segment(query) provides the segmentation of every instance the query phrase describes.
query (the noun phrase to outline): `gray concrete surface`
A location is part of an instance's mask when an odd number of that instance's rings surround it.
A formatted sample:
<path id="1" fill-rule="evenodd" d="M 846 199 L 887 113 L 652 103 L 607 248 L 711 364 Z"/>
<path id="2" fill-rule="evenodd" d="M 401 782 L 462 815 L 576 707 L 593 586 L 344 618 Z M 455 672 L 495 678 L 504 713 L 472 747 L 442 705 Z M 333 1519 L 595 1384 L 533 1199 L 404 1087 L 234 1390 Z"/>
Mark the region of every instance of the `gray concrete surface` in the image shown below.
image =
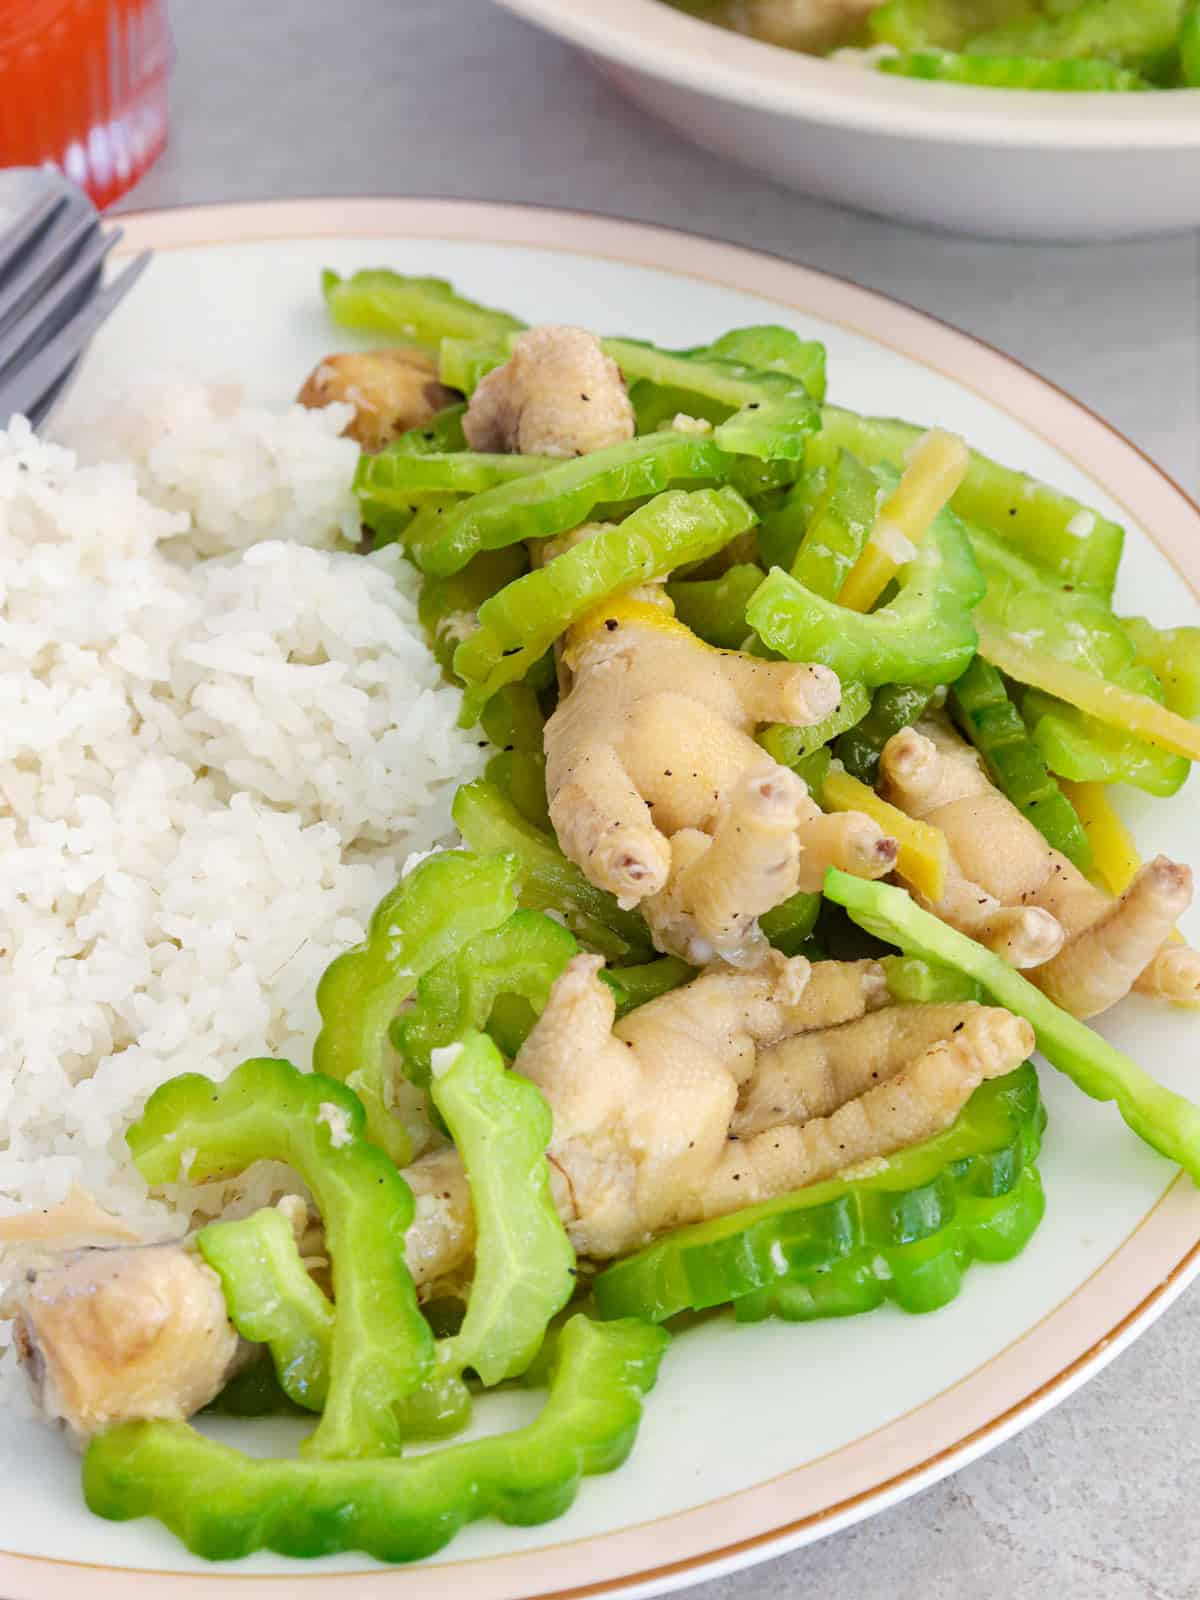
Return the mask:
<path id="1" fill-rule="evenodd" d="M 1115 246 L 1033 248 L 937 237 L 803 200 L 691 148 L 619 99 L 578 57 L 481 0 L 361 0 L 341 5 L 319 0 L 176 0 L 174 20 L 177 50 L 170 149 L 124 204 L 130 207 L 321 194 L 430 194 L 564 205 L 670 224 L 761 247 L 858 280 L 938 314 L 1020 358 L 1106 416 L 1194 491 L 1200 486 L 1200 334 L 1197 309 L 1200 239 L 1194 236 Z M 1200 1594 L 1200 1546 L 1191 1509 L 1200 1474 L 1195 1375 L 1200 1371 L 1200 1294 L 1192 1292 L 1109 1370 L 1022 1436 L 916 1500 L 809 1549 L 694 1589 L 695 1600 L 775 1600 L 809 1594 L 828 1600 L 1004 1600 L 1192 1600 Z"/>

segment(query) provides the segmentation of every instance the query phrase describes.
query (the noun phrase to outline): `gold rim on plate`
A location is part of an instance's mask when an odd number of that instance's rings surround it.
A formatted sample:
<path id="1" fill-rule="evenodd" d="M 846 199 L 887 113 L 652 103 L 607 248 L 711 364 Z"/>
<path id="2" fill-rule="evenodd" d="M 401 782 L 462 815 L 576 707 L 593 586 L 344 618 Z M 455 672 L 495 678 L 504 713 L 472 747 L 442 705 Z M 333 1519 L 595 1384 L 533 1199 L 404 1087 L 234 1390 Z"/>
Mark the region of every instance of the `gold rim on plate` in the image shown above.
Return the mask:
<path id="1" fill-rule="evenodd" d="M 406 1600 L 443 1600 L 470 1592 L 471 1600 L 576 1600 L 661 1593 L 798 1546 L 894 1504 L 979 1456 L 1037 1418 L 1091 1377 L 1152 1322 L 1200 1271 L 1200 1191 L 1178 1174 L 1122 1244 L 1056 1308 L 981 1366 L 906 1414 L 802 1467 L 691 1509 L 599 1536 L 549 1544 L 532 1551 L 385 1571 L 375 1566 L 348 1572 L 295 1564 L 287 1573 L 187 1572 L 111 1566 L 0 1552 L 0 1591 L 7 1600 L 68 1600 L 82 1581 L 91 1600 L 275 1600 L 284 1590 L 320 1584 L 331 1600 L 379 1600 L 383 1584 L 403 1583 Z M 165 252 L 314 238 L 415 239 L 471 242 L 597 257 L 756 294 L 849 330 L 955 382 L 1011 416 L 1102 485 L 1171 563 L 1196 598 L 1200 598 L 1200 506 L 1141 450 L 1088 408 L 1002 352 L 920 311 L 849 282 L 760 252 L 650 225 L 534 206 L 363 197 L 195 207 L 123 215 L 122 254 L 147 248 Z"/>

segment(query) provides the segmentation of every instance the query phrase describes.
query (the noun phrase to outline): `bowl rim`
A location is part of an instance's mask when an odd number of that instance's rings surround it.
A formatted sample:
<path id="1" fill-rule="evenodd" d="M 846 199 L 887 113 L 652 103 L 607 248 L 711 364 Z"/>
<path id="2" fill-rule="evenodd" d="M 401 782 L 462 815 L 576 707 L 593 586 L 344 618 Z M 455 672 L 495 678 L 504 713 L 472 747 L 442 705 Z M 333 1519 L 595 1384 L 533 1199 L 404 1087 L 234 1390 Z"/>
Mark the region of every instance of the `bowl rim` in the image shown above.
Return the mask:
<path id="1" fill-rule="evenodd" d="M 1067 150 L 1200 149 L 1200 89 L 1181 89 L 1151 94 L 1067 93 L 997 90 L 904 79 L 815 58 L 715 27 L 657 0 L 606 0 L 595 6 L 577 0 L 496 0 L 504 8 L 613 63 L 748 108 L 855 130 L 933 142 Z"/>

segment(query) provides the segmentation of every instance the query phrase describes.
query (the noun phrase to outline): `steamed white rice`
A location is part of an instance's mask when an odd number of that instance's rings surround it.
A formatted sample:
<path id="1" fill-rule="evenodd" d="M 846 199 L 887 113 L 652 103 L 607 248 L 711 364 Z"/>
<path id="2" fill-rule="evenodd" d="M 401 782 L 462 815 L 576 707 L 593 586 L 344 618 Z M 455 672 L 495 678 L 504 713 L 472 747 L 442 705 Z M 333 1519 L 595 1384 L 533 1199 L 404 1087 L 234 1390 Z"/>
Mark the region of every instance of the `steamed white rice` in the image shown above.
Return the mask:
<path id="1" fill-rule="evenodd" d="M 122 1134 L 154 1086 L 185 1070 L 223 1077 L 246 1056 L 274 1053 L 308 1066 L 317 1026 L 314 985 L 328 961 L 363 935 L 368 915 L 408 855 L 446 835 L 454 786 L 479 770 L 478 744 L 455 728 L 459 694 L 442 683 L 417 626 L 415 576 L 394 551 L 364 557 L 343 547 L 358 528 L 349 487 L 358 450 L 339 436 L 346 409 L 276 414 L 245 408 L 233 388 L 158 387 L 78 435 L 78 453 L 36 440 L 20 422 L 0 436 L 0 1214 L 56 1204 L 76 1182 L 136 1225 L 162 1231 L 167 1211 L 146 1193 L 127 1158 Z"/>

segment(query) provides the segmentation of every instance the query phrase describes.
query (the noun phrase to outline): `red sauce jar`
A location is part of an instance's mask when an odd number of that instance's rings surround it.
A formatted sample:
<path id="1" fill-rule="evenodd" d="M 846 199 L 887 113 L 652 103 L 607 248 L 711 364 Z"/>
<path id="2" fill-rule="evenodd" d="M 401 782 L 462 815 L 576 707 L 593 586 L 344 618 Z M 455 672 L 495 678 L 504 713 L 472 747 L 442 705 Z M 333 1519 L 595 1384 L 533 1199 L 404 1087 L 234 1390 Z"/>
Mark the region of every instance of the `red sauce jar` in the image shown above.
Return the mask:
<path id="1" fill-rule="evenodd" d="M 144 173 L 165 146 L 167 130 L 167 85 L 171 51 L 165 0 L 0 0 L 0 166 L 54 166 L 85 189 L 100 208 L 112 203 Z"/>

